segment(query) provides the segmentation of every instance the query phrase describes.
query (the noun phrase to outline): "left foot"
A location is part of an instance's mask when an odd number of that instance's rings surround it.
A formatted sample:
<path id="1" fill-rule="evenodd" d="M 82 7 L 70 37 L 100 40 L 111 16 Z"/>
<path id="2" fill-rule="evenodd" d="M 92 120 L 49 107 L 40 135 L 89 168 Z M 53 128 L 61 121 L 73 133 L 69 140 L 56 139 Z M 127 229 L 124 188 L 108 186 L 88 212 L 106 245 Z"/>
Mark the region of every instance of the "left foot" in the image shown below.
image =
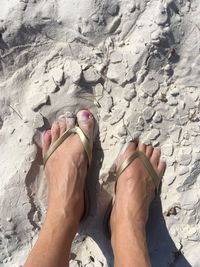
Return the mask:
<path id="1" fill-rule="evenodd" d="M 84 189 L 88 163 L 88 159 L 82 143 L 79 136 L 76 134 L 72 134 L 55 150 L 48 160 L 45 167 L 45 171 L 48 181 L 48 209 L 47 216 L 54 217 L 61 214 L 74 224 L 77 226 L 84 212 Z M 53 123 L 52 128 L 43 133 L 43 156 L 47 152 L 50 146 L 68 129 L 75 127 L 75 118 L 66 118 L 62 117 Z M 78 125 L 89 139 L 90 146 L 92 147 L 93 143 L 94 117 L 88 110 L 80 110 L 77 115 L 77 121 Z"/>
<path id="2" fill-rule="evenodd" d="M 56 149 L 46 162 L 45 171 L 48 182 L 48 209 L 45 221 L 42 228 L 38 239 L 25 265 L 27 267 L 33 267 L 37 266 L 48 267 L 61 267 L 68 266 L 70 252 L 72 242 L 77 231 L 79 222 L 84 212 L 84 194 L 85 180 L 88 167 L 88 158 L 82 143 L 78 134 L 72 134 Z M 65 118 L 63 117 L 53 123 L 51 130 L 46 131 L 43 135 L 43 155 L 46 155 L 47 151 L 66 130 L 75 127 L 75 119 Z M 86 110 L 78 111 L 77 118 L 77 124 L 88 138 L 91 148 L 93 144 L 93 139 L 94 119 L 91 113 Z"/>

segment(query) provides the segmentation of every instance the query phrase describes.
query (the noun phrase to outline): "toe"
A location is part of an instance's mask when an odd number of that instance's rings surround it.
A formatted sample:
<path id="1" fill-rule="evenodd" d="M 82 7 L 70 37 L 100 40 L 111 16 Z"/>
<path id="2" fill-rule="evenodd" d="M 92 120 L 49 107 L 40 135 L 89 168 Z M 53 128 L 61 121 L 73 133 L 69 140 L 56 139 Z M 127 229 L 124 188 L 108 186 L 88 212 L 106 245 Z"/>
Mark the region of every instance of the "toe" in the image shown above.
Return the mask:
<path id="1" fill-rule="evenodd" d="M 66 122 L 67 130 L 68 130 L 75 127 L 76 122 L 75 118 L 71 118 L 73 117 L 69 118 L 71 117 L 67 118 L 69 117 L 66 118 Z"/>
<path id="2" fill-rule="evenodd" d="M 138 145 L 137 142 L 133 141 L 132 141 L 128 143 L 127 144 L 123 149 L 120 154 L 121 154 L 123 153 L 125 157 L 129 156 L 131 154 L 136 150 Z"/>
<path id="3" fill-rule="evenodd" d="M 158 168 L 158 174 L 161 178 L 163 176 L 166 168 L 166 163 L 163 161 L 159 161 Z"/>
<path id="4" fill-rule="evenodd" d="M 161 153 L 160 149 L 154 148 L 153 151 L 152 155 L 150 160 L 153 165 L 153 166 L 157 168 L 158 164 L 160 160 Z"/>
<path id="5" fill-rule="evenodd" d="M 139 143 L 138 146 L 139 151 L 144 152 L 142 153 L 146 153 L 146 145 L 143 143 Z"/>
<path id="6" fill-rule="evenodd" d="M 67 113 L 63 116 L 65 118 L 66 124 L 66 130 L 68 130 L 75 127 L 76 123 L 76 117 L 73 113 L 69 112 L 65 112 Z"/>
<path id="7" fill-rule="evenodd" d="M 87 110 L 82 110 L 77 113 L 77 121 L 79 126 L 83 131 L 89 139 L 92 145 L 93 141 L 94 124 L 94 118 L 92 114 Z"/>
<path id="8" fill-rule="evenodd" d="M 45 155 L 51 144 L 51 130 L 48 130 L 44 132 L 42 136 L 42 150 L 43 156 Z"/>
<path id="9" fill-rule="evenodd" d="M 125 160 L 135 151 L 136 151 L 138 144 L 136 141 L 132 141 L 128 143 L 123 147 L 118 156 L 115 167 L 116 167 L 116 168 L 120 166 L 124 160 Z"/>
<path id="10" fill-rule="evenodd" d="M 60 129 L 60 135 L 62 135 L 66 130 L 66 119 L 62 117 L 60 117 L 58 121 Z"/>
<path id="11" fill-rule="evenodd" d="M 153 151 L 153 147 L 151 146 L 147 146 L 146 149 L 146 155 L 149 159 L 152 155 Z"/>
<path id="12" fill-rule="evenodd" d="M 56 121 L 52 124 L 51 131 L 51 135 L 52 139 L 51 137 L 51 143 L 53 143 L 59 138 L 60 134 L 60 128 L 59 123 L 60 122 Z"/>

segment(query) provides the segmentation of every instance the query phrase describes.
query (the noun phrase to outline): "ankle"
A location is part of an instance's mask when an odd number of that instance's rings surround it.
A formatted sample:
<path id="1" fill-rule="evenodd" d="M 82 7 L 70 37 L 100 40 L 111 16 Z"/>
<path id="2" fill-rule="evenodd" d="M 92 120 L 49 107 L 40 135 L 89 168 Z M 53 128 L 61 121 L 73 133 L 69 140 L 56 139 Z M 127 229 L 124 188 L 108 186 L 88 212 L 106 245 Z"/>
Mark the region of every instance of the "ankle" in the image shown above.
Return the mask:
<path id="1" fill-rule="evenodd" d="M 68 215 L 65 211 L 66 210 L 61 211 L 61 210 L 54 211 L 53 214 L 50 209 L 47 213 L 47 215 L 45 221 L 45 225 L 48 227 L 62 228 L 64 233 L 65 232 L 70 233 L 70 237 L 72 235 L 73 237 L 76 233 L 78 228 L 79 223 L 78 219 L 72 217 Z"/>
<path id="2" fill-rule="evenodd" d="M 125 240 L 125 241 L 131 237 L 136 238 L 139 236 L 141 237 L 142 236 L 145 240 L 146 236 L 145 224 L 138 221 L 139 222 L 135 221 L 133 222 L 127 221 L 123 220 L 125 221 L 118 221 L 118 223 L 113 226 L 112 225 L 111 234 L 111 242 L 112 246 L 115 246 L 115 243 L 119 242 L 116 240 Z"/>
<path id="3" fill-rule="evenodd" d="M 130 225 L 123 224 L 119 226 L 121 227 L 116 228 L 114 234 L 112 231 L 111 242 L 111 243 L 115 260 L 115 267 L 125 267 L 129 266 L 136 267 L 140 266 L 145 267 L 151 267 L 146 243 L 146 234 L 144 225 L 133 223 L 130 227 Z"/>
<path id="4" fill-rule="evenodd" d="M 115 204 L 112 211 L 111 218 L 111 228 L 113 233 L 120 231 L 122 231 L 119 229 L 137 229 L 144 232 L 148 216 L 148 211 L 145 209 L 141 207 L 137 207 L 133 209 L 129 210 L 129 208 L 127 205 L 123 210 L 123 207 L 117 207 L 117 203 L 115 203 Z"/>

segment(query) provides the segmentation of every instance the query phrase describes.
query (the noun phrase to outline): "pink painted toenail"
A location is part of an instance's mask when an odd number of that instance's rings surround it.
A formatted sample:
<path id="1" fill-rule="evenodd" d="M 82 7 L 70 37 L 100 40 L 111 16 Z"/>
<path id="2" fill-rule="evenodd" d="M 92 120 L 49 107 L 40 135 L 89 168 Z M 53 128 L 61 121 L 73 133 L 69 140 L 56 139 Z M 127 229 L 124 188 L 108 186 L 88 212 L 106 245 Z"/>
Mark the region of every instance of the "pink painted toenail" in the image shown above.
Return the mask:
<path id="1" fill-rule="evenodd" d="M 88 111 L 82 111 L 80 114 L 81 120 L 87 120 L 92 118 L 92 116 L 90 112 Z"/>
<path id="2" fill-rule="evenodd" d="M 88 111 L 83 111 L 83 115 L 87 117 L 89 119 L 91 117 L 91 113 Z"/>

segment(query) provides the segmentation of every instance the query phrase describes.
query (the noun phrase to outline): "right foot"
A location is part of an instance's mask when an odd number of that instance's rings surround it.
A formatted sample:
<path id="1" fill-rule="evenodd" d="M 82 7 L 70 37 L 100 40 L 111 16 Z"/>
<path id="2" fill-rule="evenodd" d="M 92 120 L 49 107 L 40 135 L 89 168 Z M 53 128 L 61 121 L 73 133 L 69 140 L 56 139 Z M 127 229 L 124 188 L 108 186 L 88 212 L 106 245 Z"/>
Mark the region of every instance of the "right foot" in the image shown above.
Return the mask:
<path id="1" fill-rule="evenodd" d="M 110 221 L 111 231 L 111 240 L 114 251 L 122 245 L 127 246 L 127 241 L 136 245 L 137 241 L 137 235 L 140 240 L 144 238 L 143 243 L 145 243 L 145 226 L 148 218 L 149 206 L 155 195 L 155 184 L 144 164 L 140 158 L 136 158 L 124 171 L 119 177 L 117 183 L 115 201 L 112 209 Z M 141 143 L 137 144 L 135 142 L 131 142 L 123 155 L 119 156 L 117 162 L 117 169 L 121 165 L 123 161 L 127 159 L 134 151 L 138 150 L 144 153 L 151 163 L 160 178 L 164 173 L 165 167 L 165 163 L 160 160 L 161 153 L 159 149 L 154 148 L 151 146 L 147 146 Z M 149 266 L 147 263 L 147 265 L 143 264 L 142 266 Z M 129 265 L 120 265 L 124 267 Z M 138 265 L 130 265 L 134 267 Z M 132 236 L 133 240 L 131 241 Z"/>
<path id="2" fill-rule="evenodd" d="M 155 185 L 148 171 L 140 158 L 134 160 L 120 176 L 117 183 L 115 203 L 112 211 L 111 218 L 111 227 L 114 231 L 119 218 L 131 220 L 133 222 L 137 222 L 144 225 L 146 224 L 148 217 L 148 212 L 150 204 L 154 197 L 155 193 Z M 138 148 L 138 150 L 144 153 L 151 163 L 159 177 L 163 175 L 165 168 L 165 163 L 160 160 L 161 153 L 159 149 L 154 148 L 151 146 L 147 146 L 141 143 L 137 144 L 133 142 L 131 142 L 123 155 L 120 156 L 117 161 L 118 168 L 124 160 L 132 153 Z"/>

